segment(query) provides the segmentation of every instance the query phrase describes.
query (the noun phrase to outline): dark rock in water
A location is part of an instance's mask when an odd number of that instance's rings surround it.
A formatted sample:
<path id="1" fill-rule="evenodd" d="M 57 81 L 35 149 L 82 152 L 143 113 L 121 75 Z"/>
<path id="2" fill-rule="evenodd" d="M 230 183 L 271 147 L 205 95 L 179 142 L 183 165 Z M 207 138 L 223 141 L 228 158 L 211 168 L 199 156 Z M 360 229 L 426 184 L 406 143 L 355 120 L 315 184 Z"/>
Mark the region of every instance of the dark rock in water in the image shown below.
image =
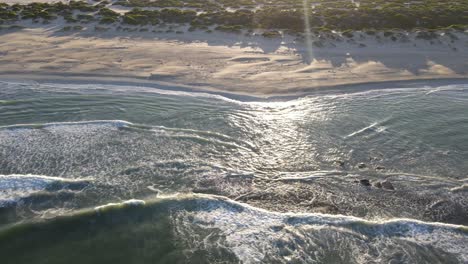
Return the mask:
<path id="1" fill-rule="evenodd" d="M 361 179 L 360 182 L 361 185 L 366 186 L 371 186 L 370 181 L 367 179 Z"/>
<path id="2" fill-rule="evenodd" d="M 278 232 L 284 229 L 285 225 L 275 225 L 277 226 L 272 226 L 271 229 L 276 232 Z"/>
<path id="3" fill-rule="evenodd" d="M 385 167 L 383 166 L 377 166 L 376 169 L 379 170 L 385 170 Z"/>
<path id="4" fill-rule="evenodd" d="M 381 184 L 383 189 L 391 190 L 395 190 L 395 189 L 392 183 L 386 180 L 387 181 L 383 181 Z"/>
<path id="5" fill-rule="evenodd" d="M 374 187 L 378 188 L 382 188 L 382 186 L 381 182 L 376 182 L 375 184 L 374 182 Z"/>
<path id="6" fill-rule="evenodd" d="M 335 161 L 339 166 L 343 167 L 345 164 L 345 162 L 341 160 L 337 160 Z"/>
<path id="7" fill-rule="evenodd" d="M 318 47 L 324 47 L 324 43 L 321 41 L 314 41 L 312 44 L 313 46 Z"/>
<path id="8" fill-rule="evenodd" d="M 358 166 L 358 168 L 363 169 L 367 167 L 368 166 L 364 163 L 359 163 Z"/>
<path id="9" fill-rule="evenodd" d="M 335 205 L 327 201 L 314 201 L 309 205 L 310 210 L 315 213 L 334 214 L 340 213 L 339 212 L 339 208 Z"/>

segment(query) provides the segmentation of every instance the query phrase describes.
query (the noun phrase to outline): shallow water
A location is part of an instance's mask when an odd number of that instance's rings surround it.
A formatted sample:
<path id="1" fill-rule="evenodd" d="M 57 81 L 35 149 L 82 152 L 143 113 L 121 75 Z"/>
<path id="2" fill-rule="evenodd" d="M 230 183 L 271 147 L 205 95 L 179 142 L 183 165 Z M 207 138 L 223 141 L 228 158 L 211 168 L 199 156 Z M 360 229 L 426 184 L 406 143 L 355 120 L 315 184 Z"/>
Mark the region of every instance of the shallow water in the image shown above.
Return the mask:
<path id="1" fill-rule="evenodd" d="M 0 223 L 3 227 L 0 236 L 0 253 L 9 255 L 11 263 L 26 263 L 47 251 L 51 257 L 43 263 L 62 263 L 76 247 L 87 253 L 75 258 L 75 262 L 92 262 L 88 257 L 99 249 L 88 246 L 97 241 L 103 242 L 100 262 L 137 263 L 156 261 L 169 263 L 190 261 L 197 263 L 211 262 L 278 263 L 462 263 L 468 261 L 468 237 L 466 229 L 468 222 L 467 174 L 468 168 L 468 85 L 453 85 L 430 87 L 398 88 L 322 92 L 295 99 L 240 101 L 217 95 L 164 90 L 154 88 L 104 85 L 48 84 L 1 82 L 0 87 Z M 104 204 L 121 202 L 132 199 L 142 200 L 102 208 Z M 32 254 L 26 256 L 5 253 L 26 249 Z M 51 242 L 43 243 L 44 233 L 53 233 Z M 126 249 L 117 254 L 110 251 L 113 246 Z M 57 231 L 71 236 L 60 236 Z"/>

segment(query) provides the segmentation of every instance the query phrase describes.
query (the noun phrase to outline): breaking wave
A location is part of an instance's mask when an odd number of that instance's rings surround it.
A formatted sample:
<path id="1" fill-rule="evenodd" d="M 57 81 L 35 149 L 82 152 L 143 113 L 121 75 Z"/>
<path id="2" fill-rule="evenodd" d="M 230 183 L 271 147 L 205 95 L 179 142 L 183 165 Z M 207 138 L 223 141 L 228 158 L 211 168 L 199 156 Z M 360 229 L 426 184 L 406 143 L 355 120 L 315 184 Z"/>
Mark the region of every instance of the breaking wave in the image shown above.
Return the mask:
<path id="1" fill-rule="evenodd" d="M 0 207 L 3 207 L 14 204 L 21 200 L 42 192 L 74 191 L 78 191 L 82 190 L 91 184 L 92 180 L 90 179 L 70 179 L 39 175 L 0 175 Z"/>
<path id="2" fill-rule="evenodd" d="M 44 243 L 42 254 L 71 246 L 81 254 L 74 260 L 65 255 L 51 259 L 50 263 L 59 263 L 63 261 L 77 263 L 86 259 L 86 254 L 93 250 L 99 250 L 102 259 L 113 259 L 116 255 L 122 257 L 121 261 L 143 262 L 152 256 L 154 252 L 162 253 L 158 259 L 164 262 L 202 259 L 219 263 L 375 263 L 379 262 L 392 263 L 466 263 L 468 259 L 468 227 L 457 225 L 427 222 L 407 219 L 392 219 L 377 221 L 370 221 L 359 218 L 339 215 L 276 213 L 260 209 L 217 196 L 205 195 L 179 194 L 145 201 L 133 200 L 98 207 L 34 224 L 18 224 L 0 231 L 0 253 L 20 251 L 27 251 L 30 257 L 40 254 L 40 250 L 32 246 L 37 242 Z M 16 263 L 24 263 L 28 258 L 21 255 L 8 254 L 7 259 Z M 126 245 L 125 256 L 115 252 L 115 247 L 119 248 Z M 143 239 L 138 243 L 132 244 L 135 236 Z"/>

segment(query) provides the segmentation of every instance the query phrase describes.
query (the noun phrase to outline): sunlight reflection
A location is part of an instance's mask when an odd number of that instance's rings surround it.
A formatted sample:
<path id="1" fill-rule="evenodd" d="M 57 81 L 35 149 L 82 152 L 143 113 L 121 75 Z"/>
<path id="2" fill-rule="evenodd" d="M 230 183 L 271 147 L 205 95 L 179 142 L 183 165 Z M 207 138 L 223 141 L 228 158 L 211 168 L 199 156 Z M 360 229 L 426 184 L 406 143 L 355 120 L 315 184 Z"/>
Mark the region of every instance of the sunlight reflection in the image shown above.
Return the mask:
<path id="1" fill-rule="evenodd" d="M 309 11 L 310 5 L 309 0 L 303 0 L 304 18 L 305 31 L 306 43 L 307 55 L 306 62 L 310 64 L 312 60 L 313 56 L 312 49 L 312 40 L 310 22 L 309 16 L 310 12 Z"/>
<path id="2" fill-rule="evenodd" d="M 315 161 L 320 160 L 316 157 L 321 152 L 317 150 L 320 144 L 315 144 L 316 129 L 320 128 L 322 124 L 328 120 L 333 111 L 327 111 L 334 108 L 318 97 L 304 97 L 302 98 L 288 101 L 276 102 L 249 102 L 243 104 L 243 108 L 232 114 L 228 118 L 232 126 L 253 131 L 251 134 L 252 138 L 245 139 L 253 142 L 257 142 L 258 146 L 258 154 L 260 158 L 256 164 L 256 169 L 273 177 L 273 174 L 279 171 L 312 171 L 316 169 L 318 165 Z M 309 161 L 305 163 L 300 163 L 305 160 Z"/>

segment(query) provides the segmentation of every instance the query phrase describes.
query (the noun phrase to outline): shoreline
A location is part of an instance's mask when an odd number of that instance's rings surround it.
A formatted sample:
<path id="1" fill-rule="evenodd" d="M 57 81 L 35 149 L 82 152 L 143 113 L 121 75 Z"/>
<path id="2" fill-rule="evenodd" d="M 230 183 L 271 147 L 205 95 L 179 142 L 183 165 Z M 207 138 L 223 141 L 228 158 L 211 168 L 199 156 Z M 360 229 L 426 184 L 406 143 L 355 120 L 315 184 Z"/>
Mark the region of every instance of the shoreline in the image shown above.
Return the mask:
<path id="1" fill-rule="evenodd" d="M 23 73 L 19 72 L 11 73 L 0 72 L 0 82 L 35 82 L 39 84 L 59 84 L 64 85 L 68 84 L 81 85 L 95 84 L 98 85 L 123 86 L 133 86 L 143 88 L 153 88 L 168 91 L 218 95 L 231 99 L 245 102 L 254 101 L 258 101 L 291 100 L 317 94 L 352 93 L 369 90 L 403 88 L 410 88 L 416 89 L 423 86 L 439 86 L 463 84 L 468 83 L 468 77 L 450 78 L 428 78 L 422 79 L 392 80 L 376 82 L 369 82 L 342 84 L 330 86 L 307 88 L 300 91 L 290 92 L 287 91 L 281 94 L 265 94 L 261 95 L 244 93 L 226 92 L 222 88 L 208 87 L 157 81 L 143 77 L 131 76 L 121 76 L 80 73 Z"/>

